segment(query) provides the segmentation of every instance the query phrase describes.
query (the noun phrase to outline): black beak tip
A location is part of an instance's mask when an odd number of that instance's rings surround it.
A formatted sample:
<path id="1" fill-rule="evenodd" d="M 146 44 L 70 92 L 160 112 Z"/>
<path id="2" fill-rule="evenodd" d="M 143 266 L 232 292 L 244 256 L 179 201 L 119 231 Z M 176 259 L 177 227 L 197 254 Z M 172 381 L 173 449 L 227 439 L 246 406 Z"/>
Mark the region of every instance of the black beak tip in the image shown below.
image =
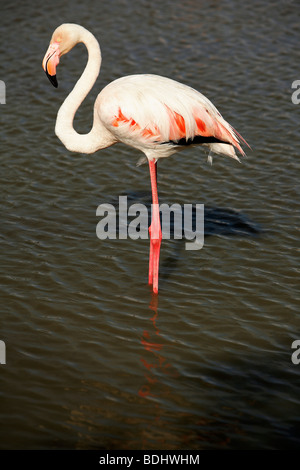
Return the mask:
<path id="1" fill-rule="evenodd" d="M 51 75 L 46 72 L 46 74 L 48 78 L 52 85 L 56 88 L 58 87 L 58 83 L 57 80 L 56 75 Z"/>

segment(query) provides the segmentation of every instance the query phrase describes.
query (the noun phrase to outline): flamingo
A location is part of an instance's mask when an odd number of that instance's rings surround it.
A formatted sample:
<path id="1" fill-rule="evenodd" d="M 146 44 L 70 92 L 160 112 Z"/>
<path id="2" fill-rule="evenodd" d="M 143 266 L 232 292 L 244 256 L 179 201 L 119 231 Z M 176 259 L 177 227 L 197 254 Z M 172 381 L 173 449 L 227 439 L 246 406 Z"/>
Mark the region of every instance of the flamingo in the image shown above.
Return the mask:
<path id="1" fill-rule="evenodd" d="M 147 74 L 141 74 L 122 77 L 108 84 L 98 95 L 94 105 L 93 126 L 89 133 L 83 135 L 76 132 L 73 126 L 75 113 L 93 86 L 99 74 L 102 60 L 100 46 L 93 34 L 83 27 L 76 24 L 67 23 L 59 26 L 54 32 L 42 63 L 43 68 L 52 84 L 57 87 L 56 69 L 62 55 L 66 54 L 78 43 L 84 43 L 88 51 L 88 60 L 84 71 L 58 111 L 55 128 L 55 133 L 69 151 L 90 154 L 120 142 L 144 152 L 144 158 L 149 164 L 152 198 L 152 211 L 151 224 L 149 228 L 150 242 L 148 281 L 154 294 L 158 294 L 159 260 L 162 235 L 160 222 L 157 183 L 157 161 L 184 149 L 188 146 L 205 145 L 210 149 L 208 160 L 212 162 L 211 152 L 227 156 L 239 160 L 234 148 L 242 155 L 246 155 L 241 146 L 241 141 L 250 146 L 221 115 L 214 105 L 201 93 L 186 85 L 162 76 Z"/>

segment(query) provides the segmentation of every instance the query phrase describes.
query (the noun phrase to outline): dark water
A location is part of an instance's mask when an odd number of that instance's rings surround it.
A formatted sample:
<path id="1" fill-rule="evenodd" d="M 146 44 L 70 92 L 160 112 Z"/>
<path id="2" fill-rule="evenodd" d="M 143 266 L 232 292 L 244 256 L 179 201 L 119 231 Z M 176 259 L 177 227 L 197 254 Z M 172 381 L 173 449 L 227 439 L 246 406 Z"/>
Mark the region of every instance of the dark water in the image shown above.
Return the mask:
<path id="1" fill-rule="evenodd" d="M 300 337 L 298 317 L 299 303 L 299 247 L 299 105 L 293 105 L 291 83 L 299 78 L 300 7 L 296 1 L 274 2 L 135 1 L 35 2 L 12 2 L 1 6 L 1 78 L 6 84 L 6 104 L 1 106 L 1 339 L 6 345 L 6 365 L 1 365 L 1 449 L 182 449 L 297 448 L 300 440 L 299 401 L 299 366 L 291 362 L 291 343 Z M 205 204 L 205 242 L 202 251 L 185 251 L 184 240 L 163 240 L 159 299 L 152 298 L 147 285 L 149 240 L 100 240 L 96 237 L 97 205 L 118 200 L 119 195 L 127 195 L 131 202 L 149 203 L 150 186 L 147 166 L 134 166 L 141 154 L 120 144 L 90 156 L 69 153 L 53 134 L 57 109 L 83 70 L 87 56 L 82 44 L 62 60 L 58 70 L 59 89 L 52 88 L 40 66 L 53 30 L 62 22 L 76 22 L 90 29 L 101 42 L 103 62 L 97 90 L 119 76 L 135 73 L 156 73 L 185 82 L 208 96 L 232 125 L 247 139 L 252 149 L 242 164 L 219 156 L 211 167 L 206 162 L 206 153 L 198 147 L 159 162 L 159 202 Z M 87 132 L 91 126 L 93 102 L 98 91 L 93 90 L 78 112 L 75 124 L 79 132 Z"/>

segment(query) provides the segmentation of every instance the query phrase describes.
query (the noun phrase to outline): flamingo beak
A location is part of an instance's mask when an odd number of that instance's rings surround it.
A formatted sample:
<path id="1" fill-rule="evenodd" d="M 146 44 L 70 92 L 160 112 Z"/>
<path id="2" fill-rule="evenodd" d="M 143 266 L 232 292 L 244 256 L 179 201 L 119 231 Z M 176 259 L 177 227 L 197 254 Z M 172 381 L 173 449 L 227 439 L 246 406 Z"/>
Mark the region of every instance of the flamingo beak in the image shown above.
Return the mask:
<path id="1" fill-rule="evenodd" d="M 59 62 L 60 52 L 59 47 L 59 43 L 55 42 L 51 44 L 50 45 L 44 57 L 42 64 L 42 66 L 48 78 L 54 87 L 57 88 L 58 84 L 56 76 L 56 68 Z"/>

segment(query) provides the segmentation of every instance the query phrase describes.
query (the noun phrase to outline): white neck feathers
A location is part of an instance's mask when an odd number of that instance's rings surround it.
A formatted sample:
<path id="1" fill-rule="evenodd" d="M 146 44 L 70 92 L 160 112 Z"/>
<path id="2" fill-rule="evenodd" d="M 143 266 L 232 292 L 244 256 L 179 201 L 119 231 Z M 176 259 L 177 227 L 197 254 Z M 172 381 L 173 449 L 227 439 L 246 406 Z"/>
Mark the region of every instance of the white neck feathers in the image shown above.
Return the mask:
<path id="1" fill-rule="evenodd" d="M 85 29 L 81 27 L 80 38 L 79 42 L 83 42 L 87 48 L 88 52 L 88 61 L 83 73 L 77 82 L 72 91 L 66 98 L 58 112 L 55 129 L 56 134 L 68 150 L 83 153 L 93 153 L 100 148 L 107 147 L 107 131 L 101 123 L 100 119 L 95 119 L 95 110 L 94 115 L 93 127 L 88 134 L 80 134 L 76 132 L 73 126 L 74 117 L 77 110 L 93 86 L 100 72 L 101 60 L 101 53 L 99 43 L 91 33 Z"/>

